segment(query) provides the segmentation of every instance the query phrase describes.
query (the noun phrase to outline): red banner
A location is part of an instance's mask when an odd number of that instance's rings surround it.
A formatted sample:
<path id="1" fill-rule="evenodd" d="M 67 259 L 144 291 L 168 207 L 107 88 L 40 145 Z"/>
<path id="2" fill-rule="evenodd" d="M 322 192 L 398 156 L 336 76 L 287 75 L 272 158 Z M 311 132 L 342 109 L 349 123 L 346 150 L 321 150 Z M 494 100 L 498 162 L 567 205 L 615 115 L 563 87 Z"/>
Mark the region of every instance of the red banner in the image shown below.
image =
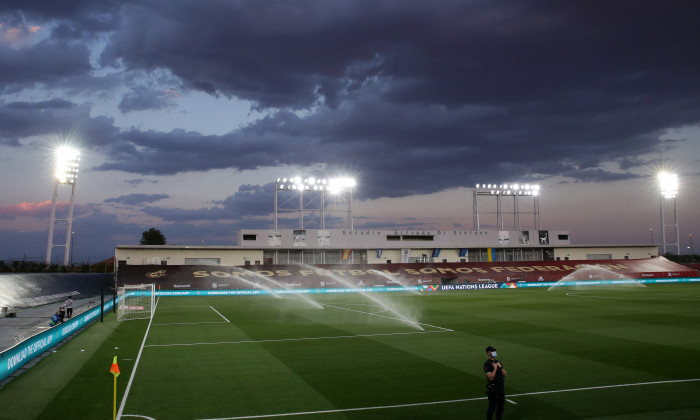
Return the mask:
<path id="1" fill-rule="evenodd" d="M 119 284 L 155 283 L 158 290 L 252 289 L 257 288 L 277 289 L 394 286 L 401 285 L 408 286 L 442 284 L 543 282 L 555 282 L 565 278 L 569 280 L 596 280 L 700 277 L 699 271 L 661 258 L 639 260 L 533 261 L 508 262 L 374 264 L 344 264 L 311 266 L 303 265 L 207 266 L 175 266 L 127 265 L 119 267 L 118 278 Z"/>

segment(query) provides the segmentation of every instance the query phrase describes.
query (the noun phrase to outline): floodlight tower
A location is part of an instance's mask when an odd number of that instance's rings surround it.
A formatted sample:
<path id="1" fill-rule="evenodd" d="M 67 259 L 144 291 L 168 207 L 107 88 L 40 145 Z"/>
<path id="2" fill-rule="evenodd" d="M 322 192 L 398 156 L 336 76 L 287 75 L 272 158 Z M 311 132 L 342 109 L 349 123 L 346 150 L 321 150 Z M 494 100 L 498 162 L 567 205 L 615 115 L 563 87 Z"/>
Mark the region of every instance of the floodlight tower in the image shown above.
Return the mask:
<path id="1" fill-rule="evenodd" d="M 352 191 L 356 184 L 354 179 L 345 177 L 339 178 L 322 179 L 311 177 L 305 178 L 297 177 L 277 178 L 275 185 L 274 206 L 274 229 L 278 228 L 278 211 L 298 212 L 299 216 L 299 228 L 304 229 L 304 213 L 310 211 L 320 211 L 321 229 L 325 229 L 325 215 L 326 211 L 325 194 L 339 195 L 345 193 L 347 194 L 347 209 L 348 225 L 351 230 L 354 230 L 352 212 Z M 278 198 L 278 191 L 289 191 L 298 193 L 299 202 L 298 207 L 294 208 L 281 207 Z M 304 197 L 305 193 L 314 193 L 320 197 L 320 203 L 319 207 L 313 207 L 305 206 Z M 287 200 L 285 204 L 291 201 Z"/>
<path id="2" fill-rule="evenodd" d="M 515 230 L 521 230 L 520 217 L 521 214 L 532 214 L 534 217 L 534 226 L 536 230 L 541 230 L 541 224 L 538 198 L 540 193 L 540 186 L 536 184 L 527 184 L 513 183 L 511 184 L 477 184 L 473 191 L 473 205 L 474 229 L 478 231 L 480 227 L 478 200 L 478 196 L 487 196 L 496 198 L 496 211 L 487 213 L 495 213 L 497 217 L 497 226 L 499 230 L 504 230 L 503 203 L 503 197 L 513 197 L 513 226 Z M 519 207 L 519 200 L 523 198 L 532 198 L 532 211 L 521 211 Z"/>
<path id="3" fill-rule="evenodd" d="M 53 247 L 61 247 L 65 248 L 64 257 L 64 265 L 68 265 L 69 261 L 74 203 L 75 191 L 75 186 L 77 178 L 80 153 L 77 149 L 65 146 L 61 146 L 56 151 L 56 158 L 55 185 L 52 200 L 52 204 L 46 258 L 46 264 L 51 264 L 51 255 Z M 59 188 L 60 185 L 70 185 L 71 189 L 71 195 L 68 215 L 66 219 L 57 219 L 55 214 Z M 64 245 L 53 244 L 54 228 L 56 221 L 67 222 L 66 239 Z"/>
<path id="4" fill-rule="evenodd" d="M 676 198 L 678 191 L 678 179 L 677 174 L 663 172 L 658 173 L 658 179 L 661 192 L 661 198 L 660 213 L 662 234 L 663 250 L 665 255 L 669 247 L 675 246 L 678 255 L 680 255 L 678 216 Z M 665 213 L 665 202 L 671 202 L 673 211 L 673 224 L 667 224 Z M 671 232 L 676 236 L 671 240 L 668 239 L 667 234 L 668 232 L 666 228 L 672 228 Z"/>

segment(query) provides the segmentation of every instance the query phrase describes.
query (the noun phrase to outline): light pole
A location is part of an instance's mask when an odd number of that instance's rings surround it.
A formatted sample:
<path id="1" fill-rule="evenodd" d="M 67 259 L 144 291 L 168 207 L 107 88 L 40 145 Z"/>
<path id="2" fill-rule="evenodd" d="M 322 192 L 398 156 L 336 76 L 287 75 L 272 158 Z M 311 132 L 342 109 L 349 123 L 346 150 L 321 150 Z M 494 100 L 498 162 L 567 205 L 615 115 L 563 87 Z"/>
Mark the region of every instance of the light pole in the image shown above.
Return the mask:
<path id="1" fill-rule="evenodd" d="M 534 229 L 541 230 L 541 225 L 538 199 L 540 192 L 540 186 L 536 184 L 510 183 L 512 184 L 477 184 L 473 191 L 473 218 L 474 230 L 480 230 L 480 223 L 478 201 L 478 196 L 488 196 L 496 198 L 496 223 L 499 230 L 504 230 L 504 223 L 502 197 L 513 197 L 513 229 L 517 231 L 521 231 L 520 214 L 532 214 L 534 217 Z M 532 199 L 532 212 L 521 211 L 519 207 L 519 200 L 527 198 Z M 483 213 L 495 213 L 493 212 L 482 212 Z"/>
<path id="2" fill-rule="evenodd" d="M 74 232 L 71 232 L 70 249 L 70 265 L 72 268 L 73 264 L 73 256 L 74 238 Z"/>
<path id="3" fill-rule="evenodd" d="M 56 149 L 55 172 L 55 184 L 52 202 L 46 258 L 46 264 L 51 264 L 51 255 L 53 247 L 64 247 L 64 265 L 68 265 L 69 261 L 72 226 L 75 192 L 75 188 L 78 172 L 78 166 L 80 158 L 80 153 L 77 149 L 66 146 L 61 146 Z M 67 219 L 56 219 L 56 205 L 60 185 L 70 185 L 71 189 L 71 193 L 70 204 Z M 64 245 L 56 244 L 53 243 L 54 226 L 57 221 L 67 222 L 66 240 Z"/>
<path id="4" fill-rule="evenodd" d="M 695 255 L 694 252 L 693 247 L 692 234 L 689 234 L 690 247 L 691 255 Z"/>
<path id="5" fill-rule="evenodd" d="M 680 248 L 679 239 L 678 216 L 676 198 L 678 191 L 678 178 L 676 174 L 665 172 L 659 172 L 658 177 L 661 193 L 661 200 L 660 213 L 662 233 L 663 251 L 665 255 L 669 246 L 675 246 L 678 256 L 681 253 Z M 667 224 L 664 210 L 666 201 L 672 203 L 673 217 L 673 224 Z M 667 227 L 671 228 L 671 231 L 675 236 L 671 242 L 668 238 L 667 231 Z"/>

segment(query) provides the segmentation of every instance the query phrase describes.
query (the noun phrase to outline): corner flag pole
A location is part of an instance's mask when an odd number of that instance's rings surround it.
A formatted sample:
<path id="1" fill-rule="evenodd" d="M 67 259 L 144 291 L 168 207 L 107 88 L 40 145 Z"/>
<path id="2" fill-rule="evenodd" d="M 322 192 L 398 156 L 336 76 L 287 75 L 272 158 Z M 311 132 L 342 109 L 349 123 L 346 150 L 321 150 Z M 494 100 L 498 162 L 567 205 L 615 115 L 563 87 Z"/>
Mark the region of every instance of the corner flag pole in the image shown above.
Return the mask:
<path id="1" fill-rule="evenodd" d="M 117 356 L 114 356 L 113 362 L 110 369 L 110 373 L 112 373 L 114 377 L 114 385 L 113 408 L 113 420 L 116 420 L 116 411 L 117 389 L 117 378 L 120 373 L 120 371 L 117 362 Z"/>

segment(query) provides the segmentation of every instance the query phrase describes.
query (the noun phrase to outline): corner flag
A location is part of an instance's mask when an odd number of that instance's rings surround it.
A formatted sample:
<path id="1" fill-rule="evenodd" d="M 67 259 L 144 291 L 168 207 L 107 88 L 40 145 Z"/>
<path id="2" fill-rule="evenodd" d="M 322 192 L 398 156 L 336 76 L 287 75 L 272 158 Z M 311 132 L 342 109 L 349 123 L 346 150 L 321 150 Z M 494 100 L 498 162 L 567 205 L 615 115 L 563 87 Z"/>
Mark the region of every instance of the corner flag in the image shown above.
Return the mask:
<path id="1" fill-rule="evenodd" d="M 113 407 L 113 420 L 116 420 L 116 411 L 117 389 L 117 378 L 120 373 L 120 370 L 117 363 L 117 356 L 114 356 L 113 362 L 111 366 L 110 371 L 114 376 L 114 384 Z"/>
<path id="2" fill-rule="evenodd" d="M 111 366 L 110 373 L 112 373 L 115 377 L 116 378 L 120 373 L 120 371 L 117 362 L 117 356 L 115 356 L 113 362 Z"/>

